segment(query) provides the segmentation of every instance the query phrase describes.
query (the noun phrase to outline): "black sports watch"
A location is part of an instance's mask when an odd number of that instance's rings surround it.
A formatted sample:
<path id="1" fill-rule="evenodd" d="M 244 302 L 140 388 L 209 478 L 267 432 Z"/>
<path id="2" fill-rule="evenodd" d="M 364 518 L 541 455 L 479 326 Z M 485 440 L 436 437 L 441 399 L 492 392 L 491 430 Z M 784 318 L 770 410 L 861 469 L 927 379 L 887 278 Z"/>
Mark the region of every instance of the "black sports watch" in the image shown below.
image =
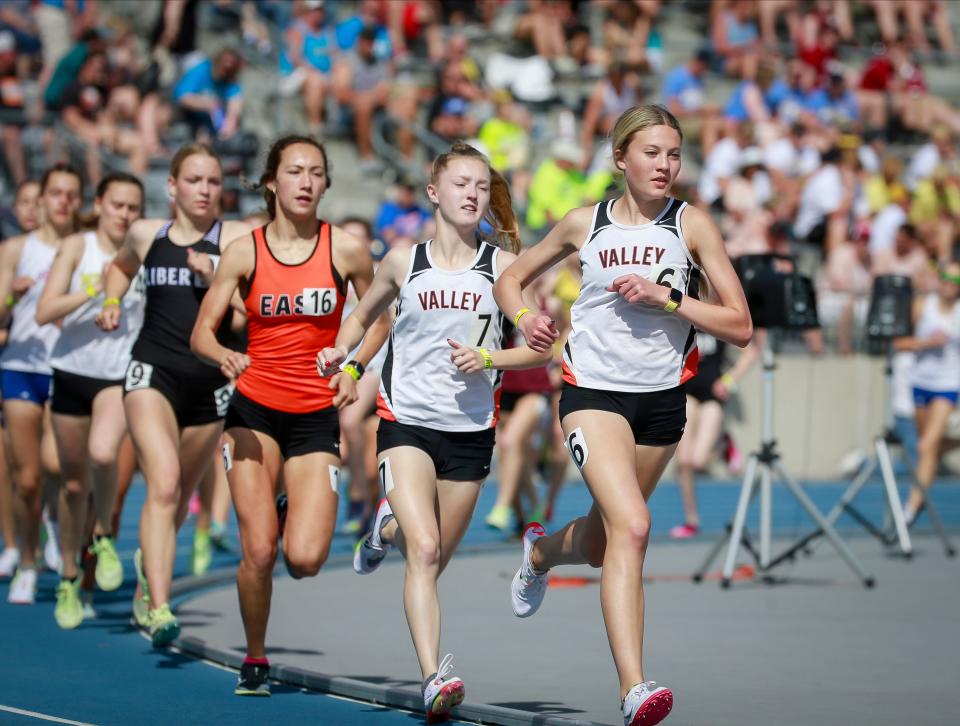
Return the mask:
<path id="1" fill-rule="evenodd" d="M 670 287 L 669 298 L 663 309 L 667 312 L 672 313 L 678 308 L 684 297 L 682 292 L 678 289 Z"/>

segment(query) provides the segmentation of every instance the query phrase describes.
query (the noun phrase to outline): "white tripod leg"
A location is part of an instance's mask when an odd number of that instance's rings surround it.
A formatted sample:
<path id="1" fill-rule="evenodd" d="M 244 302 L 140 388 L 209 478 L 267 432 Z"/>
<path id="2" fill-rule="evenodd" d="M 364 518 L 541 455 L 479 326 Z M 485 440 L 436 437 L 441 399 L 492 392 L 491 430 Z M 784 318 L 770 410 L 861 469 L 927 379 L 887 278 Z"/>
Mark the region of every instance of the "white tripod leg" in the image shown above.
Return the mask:
<path id="1" fill-rule="evenodd" d="M 876 452 L 881 471 L 883 483 L 887 496 L 889 511 L 893 521 L 902 553 L 908 557 L 912 555 L 912 546 L 902 506 L 896 484 L 896 480 L 893 470 L 889 449 L 884 438 L 878 437 L 875 441 Z"/>
<path id="2" fill-rule="evenodd" d="M 730 535 L 730 540 L 722 574 L 721 586 L 728 586 L 732 578 L 737 553 L 740 543 L 747 513 L 756 481 L 756 472 L 758 461 L 756 454 L 752 454 L 749 458 L 741 489 L 732 529 Z"/>

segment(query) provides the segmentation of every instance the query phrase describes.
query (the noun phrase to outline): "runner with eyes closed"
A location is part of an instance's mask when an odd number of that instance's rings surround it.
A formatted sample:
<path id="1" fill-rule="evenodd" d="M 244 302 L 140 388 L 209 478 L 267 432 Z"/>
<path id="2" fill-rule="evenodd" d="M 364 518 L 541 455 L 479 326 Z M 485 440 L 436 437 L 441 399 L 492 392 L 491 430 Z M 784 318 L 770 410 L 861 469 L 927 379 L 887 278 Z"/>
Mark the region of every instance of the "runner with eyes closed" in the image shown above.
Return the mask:
<path id="1" fill-rule="evenodd" d="M 353 568 L 360 574 L 373 573 L 393 546 L 405 556 L 404 608 L 421 671 L 423 701 L 428 722 L 444 721 L 464 697 L 464 682 L 454 674 L 452 654 L 440 659 L 440 604 L 436 584 L 469 525 L 483 481 L 488 476 L 495 438 L 501 370 L 543 366 L 551 356 L 525 347 L 503 350 L 503 319 L 492 296 L 493 284 L 513 260 L 520 243 L 508 185 L 480 152 L 465 144 L 456 144 L 434 161 L 427 193 L 435 208 L 436 233 L 433 240 L 404 249 L 392 249 L 382 261 L 371 288 L 342 326 L 335 345 L 319 353 L 320 370 L 332 370 L 360 340 L 372 322 L 398 299 L 398 310 L 381 376 L 377 441 L 380 479 L 386 494 L 377 511 L 371 531 L 357 544 Z M 481 221 L 489 222 L 498 239 L 514 250 L 510 253 L 478 237 Z"/>

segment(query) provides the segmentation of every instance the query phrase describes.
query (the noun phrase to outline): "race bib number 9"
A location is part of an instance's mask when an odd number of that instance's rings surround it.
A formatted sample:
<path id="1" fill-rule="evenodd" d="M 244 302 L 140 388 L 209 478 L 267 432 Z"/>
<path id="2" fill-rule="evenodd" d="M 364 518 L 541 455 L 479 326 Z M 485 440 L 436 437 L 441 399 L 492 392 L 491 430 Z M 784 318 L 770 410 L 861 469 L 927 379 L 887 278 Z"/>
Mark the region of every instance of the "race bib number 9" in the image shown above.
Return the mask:
<path id="1" fill-rule="evenodd" d="M 217 413 L 219 417 L 225 416 L 234 391 L 234 383 L 227 383 L 227 384 L 214 390 L 213 395 Z"/>
<path id="2" fill-rule="evenodd" d="M 129 392 L 150 387 L 153 370 L 153 366 L 149 364 L 140 362 L 132 359 L 128 366 L 125 379 L 125 391 Z"/>
<path id="3" fill-rule="evenodd" d="M 335 310 L 337 306 L 337 292 L 335 288 L 304 288 L 302 295 L 302 304 L 303 314 L 309 316 L 323 316 L 332 314 Z"/>

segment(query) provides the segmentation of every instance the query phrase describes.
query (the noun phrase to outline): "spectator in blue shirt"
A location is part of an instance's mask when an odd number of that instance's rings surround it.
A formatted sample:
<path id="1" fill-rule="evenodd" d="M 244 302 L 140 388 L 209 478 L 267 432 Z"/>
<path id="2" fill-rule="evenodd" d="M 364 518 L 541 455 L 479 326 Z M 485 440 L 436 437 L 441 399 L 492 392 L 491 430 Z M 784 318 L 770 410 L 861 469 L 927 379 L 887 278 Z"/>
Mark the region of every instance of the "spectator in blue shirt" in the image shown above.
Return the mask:
<path id="1" fill-rule="evenodd" d="M 804 101 L 804 110 L 813 116 L 821 125 L 828 126 L 840 125 L 849 126 L 856 123 L 859 119 L 859 111 L 855 95 L 847 86 L 845 78 L 841 73 L 830 73 L 828 83 L 823 87 L 815 89 L 809 93 Z"/>
<path id="2" fill-rule="evenodd" d="M 227 48 L 219 52 L 213 60 L 205 59 L 190 67 L 183 75 L 173 89 L 173 101 L 194 130 L 194 134 L 229 138 L 239 130 L 242 107 L 242 94 L 238 79 L 243 63 L 242 57 L 234 50 Z"/>
<path id="3" fill-rule="evenodd" d="M 724 110 L 724 115 L 731 127 L 745 121 L 751 121 L 755 126 L 769 122 L 777 115 L 780 104 L 789 96 L 790 90 L 785 81 L 776 76 L 776 71 L 773 65 L 765 62 L 759 65 L 756 81 L 744 80 L 736 86 Z"/>
<path id="4" fill-rule="evenodd" d="M 705 94 L 703 76 L 709 68 L 712 56 L 709 49 L 704 48 L 699 51 L 688 62 L 673 69 L 665 76 L 662 91 L 662 102 L 681 122 L 688 138 L 700 141 L 702 154 L 706 156 L 720 135 L 722 128 L 722 121 L 718 107 L 705 103 Z"/>
<path id="5" fill-rule="evenodd" d="M 394 193 L 382 202 L 374 225 L 374 235 L 383 240 L 390 247 L 397 239 L 407 237 L 417 242 L 422 241 L 422 230 L 433 218 L 432 212 L 419 204 L 416 197 L 417 186 L 412 179 L 400 179 L 395 186 Z"/>

